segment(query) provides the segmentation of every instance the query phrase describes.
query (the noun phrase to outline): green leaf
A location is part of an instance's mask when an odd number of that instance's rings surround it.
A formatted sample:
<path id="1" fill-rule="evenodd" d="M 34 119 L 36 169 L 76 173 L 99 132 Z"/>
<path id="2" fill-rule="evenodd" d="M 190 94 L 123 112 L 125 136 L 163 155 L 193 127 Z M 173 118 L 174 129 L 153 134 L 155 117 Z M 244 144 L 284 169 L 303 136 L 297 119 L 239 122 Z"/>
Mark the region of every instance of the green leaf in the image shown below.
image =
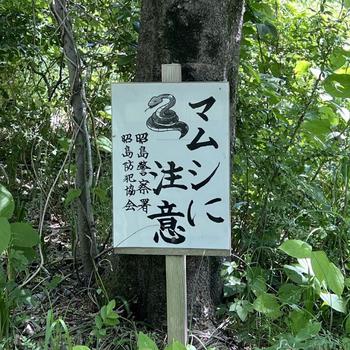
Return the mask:
<path id="1" fill-rule="evenodd" d="M 278 291 L 278 296 L 280 300 L 282 303 L 291 304 L 296 304 L 300 301 L 302 290 L 297 286 L 293 284 L 289 283 L 284 283 L 286 284 L 281 285 Z"/>
<path id="2" fill-rule="evenodd" d="M 310 245 L 300 240 L 285 240 L 279 248 L 281 250 L 286 253 L 286 254 L 295 258 L 307 258 L 311 256 L 311 253 L 312 249 Z"/>
<path id="3" fill-rule="evenodd" d="M 323 137 L 327 135 L 331 130 L 331 124 L 329 120 L 328 119 L 324 119 L 316 118 L 318 119 L 306 120 L 304 123 L 302 128 L 303 130 L 308 132 L 319 137 Z"/>
<path id="4" fill-rule="evenodd" d="M 324 80 L 323 84 L 326 91 L 328 93 L 333 97 L 348 98 L 350 97 L 350 74 L 331 74 Z"/>
<path id="5" fill-rule="evenodd" d="M 13 198 L 11 194 L 4 186 L 0 184 L 0 217 L 4 217 L 8 219 L 12 217 L 14 210 L 15 207 Z"/>
<path id="6" fill-rule="evenodd" d="M 253 306 L 252 305 L 249 301 L 245 300 L 237 300 L 236 298 L 235 302 L 230 305 L 229 310 L 230 312 L 234 312 L 237 313 L 238 317 L 244 322 L 246 319 L 248 315 L 248 313 L 252 311 L 253 310 Z"/>
<path id="7" fill-rule="evenodd" d="M 344 5 L 346 8 L 350 8 L 350 0 L 344 0 Z"/>
<path id="8" fill-rule="evenodd" d="M 112 153 L 112 142 L 106 137 L 101 135 L 101 136 L 98 137 L 96 141 L 97 146 L 101 152 L 102 151 L 109 153 Z"/>
<path id="9" fill-rule="evenodd" d="M 139 332 L 137 338 L 138 338 L 137 341 L 138 350 L 158 350 L 158 348 L 154 341 L 142 332 Z"/>
<path id="10" fill-rule="evenodd" d="M 274 38 L 277 38 L 278 34 L 278 32 L 276 28 L 272 23 L 267 22 L 265 23 L 260 23 L 256 24 L 257 29 L 260 36 L 263 38 L 269 35 Z"/>
<path id="11" fill-rule="evenodd" d="M 103 327 L 103 323 L 102 319 L 100 315 L 97 315 L 95 318 L 95 324 L 98 329 L 101 329 Z"/>
<path id="12" fill-rule="evenodd" d="M 67 193 L 66 197 L 64 201 L 66 207 L 70 204 L 81 195 L 81 189 L 69 189 L 69 191 Z"/>
<path id="13" fill-rule="evenodd" d="M 339 268 L 332 263 L 330 263 L 328 269 L 328 271 L 326 275 L 326 281 L 327 285 L 333 292 L 339 296 L 341 296 L 343 292 L 344 288 L 344 277 L 342 273 Z"/>
<path id="14" fill-rule="evenodd" d="M 312 268 L 316 277 L 320 282 L 325 281 L 326 281 L 326 276 L 329 270 L 329 267 L 330 263 L 326 254 L 324 251 L 316 251 L 311 253 L 311 262 Z"/>
<path id="15" fill-rule="evenodd" d="M 107 314 L 108 316 L 111 312 L 115 312 L 112 310 L 115 308 L 116 304 L 115 300 L 114 299 L 110 301 L 107 305 Z"/>
<path id="16" fill-rule="evenodd" d="M 304 276 L 304 268 L 298 265 L 284 265 L 284 267 L 283 268 L 288 277 L 289 278 L 294 282 L 298 284 L 303 284 L 307 283 L 308 279 Z"/>
<path id="17" fill-rule="evenodd" d="M 32 247 L 39 243 L 39 236 L 36 230 L 34 230 L 30 224 L 21 222 L 17 222 L 19 223 L 15 223 L 11 224 L 11 229 L 12 235 L 11 244 L 12 246 L 21 247 Z"/>
<path id="18" fill-rule="evenodd" d="M 306 326 L 309 321 L 311 316 L 308 312 L 301 309 L 297 309 L 290 312 L 288 318 L 288 324 L 292 331 L 294 335 L 295 335 L 301 331 Z"/>
<path id="19" fill-rule="evenodd" d="M 266 293 L 259 295 L 253 304 L 254 309 L 259 312 L 264 314 L 268 317 L 272 319 L 275 319 L 281 316 L 280 306 L 275 295 L 267 293 Z"/>
<path id="20" fill-rule="evenodd" d="M 346 318 L 345 325 L 344 324 L 345 330 L 345 332 L 348 336 L 350 333 L 350 314 L 348 314 Z"/>
<path id="21" fill-rule="evenodd" d="M 319 322 L 312 322 L 310 319 L 300 330 L 297 334 L 296 337 L 299 341 L 303 341 L 311 338 L 319 333 L 321 329 L 321 323 Z"/>
<path id="22" fill-rule="evenodd" d="M 0 217 L 0 254 L 9 247 L 11 236 L 11 230 L 10 225 L 8 221 L 5 217 Z"/>
<path id="23" fill-rule="evenodd" d="M 90 348 L 86 346 L 82 345 L 77 345 L 73 347 L 72 350 L 90 350 Z"/>
<path id="24" fill-rule="evenodd" d="M 186 350 L 186 347 L 184 345 L 177 341 L 174 341 L 174 342 L 166 347 L 165 350 Z"/>
<path id="25" fill-rule="evenodd" d="M 343 298 L 336 295 L 337 294 L 325 293 L 321 293 L 320 296 L 323 301 L 333 309 L 342 313 L 346 313 L 346 302 Z"/>
<path id="26" fill-rule="evenodd" d="M 305 74 L 308 70 L 310 68 L 311 64 L 310 62 L 303 60 L 299 60 L 301 61 L 297 61 L 295 66 L 294 68 L 294 72 L 297 78 L 299 78 Z"/>

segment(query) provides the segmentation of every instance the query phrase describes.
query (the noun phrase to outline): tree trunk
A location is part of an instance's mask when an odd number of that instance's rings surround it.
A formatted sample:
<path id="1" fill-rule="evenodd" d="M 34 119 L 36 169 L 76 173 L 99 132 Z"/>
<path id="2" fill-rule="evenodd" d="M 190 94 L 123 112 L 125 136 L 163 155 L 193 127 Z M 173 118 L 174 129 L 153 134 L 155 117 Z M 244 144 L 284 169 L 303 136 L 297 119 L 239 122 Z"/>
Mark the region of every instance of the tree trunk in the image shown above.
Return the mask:
<path id="1" fill-rule="evenodd" d="M 232 123 L 232 140 L 234 136 L 236 92 L 241 31 L 244 8 L 244 0 L 198 0 L 194 1 L 186 0 L 144 0 L 142 4 L 141 23 L 137 64 L 136 81 L 142 82 L 161 81 L 161 63 L 180 63 L 183 68 L 182 77 L 183 81 L 218 81 L 229 80 L 231 89 Z M 116 260 L 115 279 L 110 279 L 110 283 L 114 283 L 118 294 L 138 296 L 138 316 L 148 321 L 154 326 L 165 321 L 166 302 L 165 297 L 165 259 L 161 256 L 118 256 Z M 216 258 L 198 257 L 187 257 L 189 327 L 193 326 L 193 322 L 201 327 L 209 326 L 214 317 L 215 307 L 220 300 L 222 292 L 222 286 L 219 276 L 220 261 Z"/>
<path id="2" fill-rule="evenodd" d="M 93 259 L 97 255 L 96 248 L 95 228 L 91 200 L 91 191 L 92 175 L 91 146 L 87 128 L 86 117 L 86 106 L 84 100 L 85 92 L 82 77 L 82 72 L 80 59 L 74 39 L 72 27 L 67 8 L 67 0 L 54 0 L 52 4 L 51 8 L 58 23 L 61 35 L 61 44 L 64 52 L 69 73 L 69 79 L 71 90 L 71 95 L 70 102 L 72 106 L 75 135 L 75 157 L 77 169 L 76 178 L 76 188 L 81 190 L 78 203 L 77 221 L 78 243 L 79 256 L 80 256 L 86 276 L 90 275 L 94 268 Z"/>

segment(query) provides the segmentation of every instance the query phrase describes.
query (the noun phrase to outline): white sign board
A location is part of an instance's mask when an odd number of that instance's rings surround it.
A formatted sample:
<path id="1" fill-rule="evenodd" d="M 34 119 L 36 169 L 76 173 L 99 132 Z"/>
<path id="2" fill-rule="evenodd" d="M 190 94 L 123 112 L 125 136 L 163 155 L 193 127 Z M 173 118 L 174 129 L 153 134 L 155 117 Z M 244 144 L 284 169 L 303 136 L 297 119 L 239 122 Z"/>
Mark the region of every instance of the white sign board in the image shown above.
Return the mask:
<path id="1" fill-rule="evenodd" d="M 228 83 L 223 82 L 197 83 L 140 83 L 112 84 L 112 98 L 113 178 L 113 187 L 114 247 L 129 248 L 231 249 L 230 197 L 230 165 L 229 88 Z"/>

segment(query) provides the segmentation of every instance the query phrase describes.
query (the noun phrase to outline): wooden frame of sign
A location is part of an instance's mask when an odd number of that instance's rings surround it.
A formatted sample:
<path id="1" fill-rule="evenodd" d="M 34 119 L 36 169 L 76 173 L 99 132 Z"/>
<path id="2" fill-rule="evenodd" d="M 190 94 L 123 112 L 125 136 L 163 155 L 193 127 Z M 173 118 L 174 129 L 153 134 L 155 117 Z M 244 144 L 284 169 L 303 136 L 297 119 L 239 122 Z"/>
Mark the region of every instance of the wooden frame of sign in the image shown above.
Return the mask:
<path id="1" fill-rule="evenodd" d="M 166 259 L 166 284 L 167 306 L 167 315 L 168 343 L 170 344 L 177 340 L 186 345 L 188 336 L 187 325 L 187 298 L 186 275 L 186 255 L 195 256 L 230 256 L 230 249 L 209 249 L 187 248 L 168 248 L 162 247 L 158 248 L 152 247 L 122 247 L 118 246 L 113 249 L 118 254 L 160 255 L 165 255 Z M 162 83 L 178 83 L 182 81 L 181 74 L 181 64 L 164 64 L 162 67 Z"/>

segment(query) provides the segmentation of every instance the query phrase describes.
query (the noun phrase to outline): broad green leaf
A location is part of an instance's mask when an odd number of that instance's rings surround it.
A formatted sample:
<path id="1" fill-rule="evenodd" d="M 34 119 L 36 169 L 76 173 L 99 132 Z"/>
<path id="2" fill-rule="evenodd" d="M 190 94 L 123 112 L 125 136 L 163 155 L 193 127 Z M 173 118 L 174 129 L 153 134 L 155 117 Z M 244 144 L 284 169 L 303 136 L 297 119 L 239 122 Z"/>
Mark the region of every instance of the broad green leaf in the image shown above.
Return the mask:
<path id="1" fill-rule="evenodd" d="M 67 193 L 65 200 L 64 199 L 65 206 L 68 206 L 70 204 L 81 195 L 81 189 L 69 189 L 69 191 Z"/>
<path id="2" fill-rule="evenodd" d="M 90 348 L 86 346 L 82 345 L 77 345 L 73 347 L 72 350 L 90 350 Z"/>
<path id="3" fill-rule="evenodd" d="M 340 47 L 336 47 L 330 57 L 331 68 L 334 70 L 341 68 L 347 61 L 347 57 L 349 56 L 349 52 Z"/>
<path id="4" fill-rule="evenodd" d="M 303 60 L 299 61 L 297 61 L 294 70 L 294 72 L 297 78 L 301 77 L 302 76 L 306 73 L 307 73 L 308 69 L 311 67 L 311 63 L 307 61 Z"/>
<path id="5" fill-rule="evenodd" d="M 288 322 L 289 326 L 291 329 L 293 334 L 295 335 L 301 331 L 306 326 L 310 319 L 311 315 L 307 312 L 301 309 L 298 309 L 294 310 L 289 313 Z"/>
<path id="6" fill-rule="evenodd" d="M 30 224 L 21 222 L 17 222 L 19 223 L 15 223 L 11 224 L 11 229 L 12 235 L 11 244 L 12 246 L 23 247 L 32 247 L 39 243 L 39 236 L 37 231 L 33 229 L 33 228 Z"/>
<path id="7" fill-rule="evenodd" d="M 350 74 L 332 74 L 326 78 L 323 83 L 324 83 L 324 87 L 327 93 L 334 97 L 346 98 L 350 98 Z"/>
<path id="8" fill-rule="evenodd" d="M 321 293 L 320 296 L 323 301 L 333 309 L 342 313 L 346 313 L 346 302 L 343 298 L 336 295 L 337 294 L 325 293 Z"/>
<path id="9" fill-rule="evenodd" d="M 15 207 L 13 198 L 11 194 L 4 186 L 0 184 L 0 217 L 4 217 L 8 219 L 12 217 L 14 211 L 14 207 Z"/>
<path id="10" fill-rule="evenodd" d="M 304 268 L 298 265 L 284 265 L 284 267 L 283 268 L 288 277 L 289 278 L 294 282 L 298 284 L 303 284 L 307 283 L 308 279 L 304 276 L 305 270 L 304 272 Z"/>
<path id="11" fill-rule="evenodd" d="M 107 315 L 112 312 L 113 312 L 114 307 L 115 309 L 116 303 L 114 299 L 110 301 L 107 305 Z"/>
<path id="12" fill-rule="evenodd" d="M 10 225 L 8 221 L 5 217 L 0 217 L 0 254 L 9 247 L 11 236 L 11 230 Z"/>
<path id="13" fill-rule="evenodd" d="M 290 283 L 286 283 L 282 285 L 281 285 L 278 291 L 278 296 L 280 300 L 282 303 L 291 304 L 296 304 L 300 301 L 302 290 L 296 285 Z"/>
<path id="14" fill-rule="evenodd" d="M 311 255 L 311 263 L 314 273 L 316 277 L 320 282 L 325 281 L 326 281 L 326 276 L 329 271 L 329 267 L 330 263 L 326 254 L 324 251 L 313 251 Z"/>
<path id="15" fill-rule="evenodd" d="M 254 309 L 259 312 L 264 314 L 268 317 L 272 319 L 275 319 L 281 316 L 280 306 L 275 295 L 267 293 L 262 293 L 264 294 L 259 295 L 253 304 Z"/>
<path id="16" fill-rule="evenodd" d="M 103 152 L 111 153 L 112 151 L 112 142 L 106 137 L 101 135 L 101 136 L 98 137 L 96 141 L 98 147 L 100 151 L 105 151 Z"/>
<path id="17" fill-rule="evenodd" d="M 344 288 L 344 277 L 342 273 L 339 268 L 332 263 L 330 263 L 328 269 L 328 271 L 326 275 L 326 281 L 327 285 L 333 292 L 339 296 L 341 296 L 343 292 Z"/>
<path id="18" fill-rule="evenodd" d="M 260 23 L 256 24 L 257 29 L 260 36 L 263 38 L 269 35 L 274 38 L 275 38 L 279 35 L 278 34 L 276 27 L 271 23 L 267 22 L 265 23 Z"/>
<path id="19" fill-rule="evenodd" d="M 165 350 L 186 350 L 186 347 L 184 345 L 177 341 L 174 341 L 174 342 L 166 347 Z"/>
<path id="20" fill-rule="evenodd" d="M 344 5 L 346 8 L 350 8 L 350 0 L 344 0 Z"/>
<path id="21" fill-rule="evenodd" d="M 331 124 L 329 120 L 328 119 L 324 119 L 316 118 L 318 119 L 306 120 L 304 123 L 302 127 L 303 130 L 308 132 L 319 137 L 323 137 L 327 135 L 331 130 Z"/>
<path id="22" fill-rule="evenodd" d="M 346 334 L 349 335 L 350 333 L 350 314 L 348 314 L 345 322 L 345 326 L 344 324 Z"/>
<path id="23" fill-rule="evenodd" d="M 312 322 L 310 319 L 300 330 L 297 334 L 296 337 L 299 341 L 303 341 L 311 338 L 319 333 L 321 329 L 321 323 L 319 322 Z"/>
<path id="24" fill-rule="evenodd" d="M 137 341 L 138 350 L 158 350 L 158 348 L 154 341 L 142 332 L 139 332 L 137 338 L 138 338 Z"/>
<path id="25" fill-rule="evenodd" d="M 237 300 L 236 298 L 235 302 L 230 305 L 229 310 L 230 312 L 234 312 L 237 313 L 238 317 L 244 322 L 246 319 L 248 315 L 248 313 L 252 311 L 253 309 L 253 307 L 251 303 L 246 300 Z"/>
<path id="26" fill-rule="evenodd" d="M 311 256 L 311 253 L 312 249 L 310 245 L 300 240 L 285 240 L 279 248 L 281 250 L 286 253 L 286 254 L 295 258 L 307 258 Z"/>

